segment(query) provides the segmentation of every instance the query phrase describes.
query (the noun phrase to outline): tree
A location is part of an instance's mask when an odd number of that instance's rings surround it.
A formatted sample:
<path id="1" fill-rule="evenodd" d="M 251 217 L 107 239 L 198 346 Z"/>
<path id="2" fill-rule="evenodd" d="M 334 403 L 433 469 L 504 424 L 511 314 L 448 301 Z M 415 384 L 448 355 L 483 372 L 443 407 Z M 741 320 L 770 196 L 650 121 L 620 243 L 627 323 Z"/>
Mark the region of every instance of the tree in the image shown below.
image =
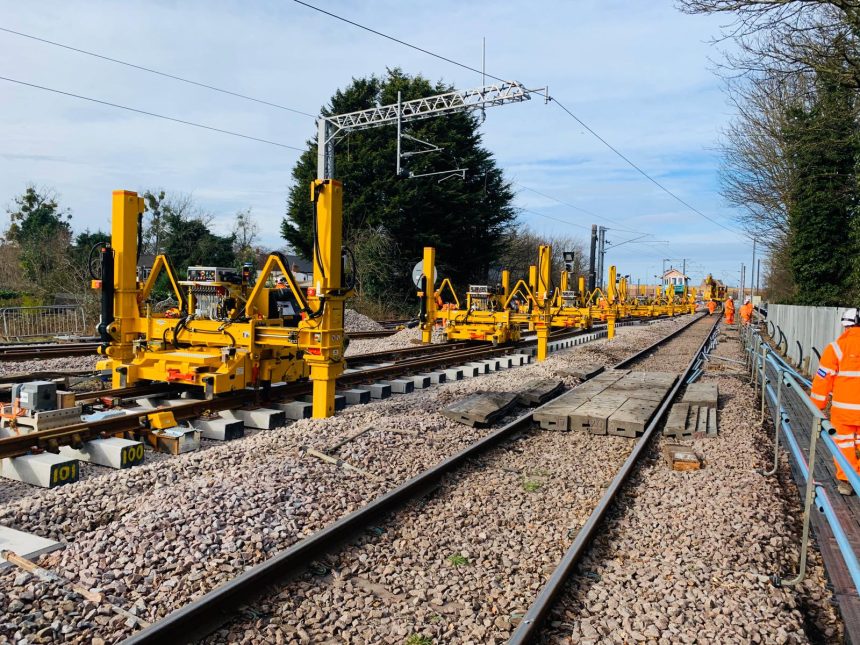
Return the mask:
<path id="1" fill-rule="evenodd" d="M 524 226 L 506 235 L 503 249 L 498 259 L 498 268 L 510 270 L 512 282 L 521 278 L 527 279 L 530 265 L 536 265 L 538 260 L 538 246 L 543 245 L 550 245 L 552 249 L 551 264 L 551 285 L 559 286 L 560 273 L 564 265 L 563 252 L 574 252 L 573 276 L 575 280 L 568 285 L 571 290 L 577 289 L 576 281 L 580 275 L 586 275 L 588 260 L 585 250 L 585 244 L 581 239 L 566 235 L 545 235 L 539 234 Z"/>
<path id="2" fill-rule="evenodd" d="M 258 255 L 258 250 L 255 245 L 258 239 L 259 233 L 259 226 L 255 220 L 250 208 L 237 212 L 232 230 L 232 234 L 234 239 L 233 250 L 236 260 L 239 264 L 250 263 L 255 263 Z"/>
<path id="3" fill-rule="evenodd" d="M 860 5 L 854 0 L 679 0 L 680 10 L 693 14 L 725 13 L 734 15 L 734 22 L 724 27 L 723 38 L 733 40 L 738 46 L 739 52 L 727 55 L 727 64 L 730 69 L 760 78 L 783 79 L 801 74 L 813 75 L 827 74 L 836 82 L 856 89 L 860 88 Z"/>
<path id="4" fill-rule="evenodd" d="M 184 275 L 188 266 L 200 265 L 211 266 L 232 267 L 236 265 L 236 258 L 233 250 L 234 240 L 233 236 L 225 237 L 216 235 L 211 233 L 204 222 L 198 219 L 188 219 L 176 218 L 169 221 L 164 252 L 170 260 L 180 276 Z"/>
<path id="5" fill-rule="evenodd" d="M 182 194 L 168 194 L 163 190 L 154 191 L 148 190 L 143 194 L 147 215 L 143 220 L 141 235 L 142 245 L 141 252 L 156 255 L 162 254 L 168 233 L 171 219 L 188 219 L 200 215 L 194 212 L 193 201 L 190 195 Z"/>
<path id="6" fill-rule="evenodd" d="M 59 207 L 55 193 L 47 189 L 39 190 L 34 185 L 28 185 L 23 195 L 14 198 L 14 205 L 6 210 L 11 220 L 11 224 L 6 234 L 7 241 L 15 243 L 20 250 L 19 261 L 25 276 L 31 283 L 33 291 L 46 293 L 50 292 L 60 276 L 58 274 L 71 239 L 70 212 Z"/>
<path id="7" fill-rule="evenodd" d="M 855 290 L 849 280 L 855 264 L 856 246 L 850 232 L 856 225 L 858 198 L 856 165 L 860 150 L 855 92 L 832 78 L 823 75 L 817 84 L 817 96 L 810 106 L 799 105 L 790 108 L 785 137 L 794 171 L 789 207 L 789 249 L 792 274 L 797 287 L 795 300 L 799 305 L 842 305 L 847 294 Z"/>
<path id="8" fill-rule="evenodd" d="M 738 222 L 766 249 L 784 247 L 788 233 L 788 213 L 793 180 L 792 165 L 784 136 L 789 118 L 788 107 L 810 100 L 811 91 L 806 82 L 788 83 L 784 81 L 762 80 L 758 82 L 734 86 L 731 97 L 739 114 L 725 131 L 721 148 L 723 159 L 720 174 L 722 195 L 728 203 L 739 209 Z"/>
<path id="9" fill-rule="evenodd" d="M 156 254 L 163 253 L 170 259 L 180 278 L 184 275 L 188 266 L 197 265 L 232 267 L 236 265 L 236 257 L 233 249 L 235 240 L 234 236 L 217 236 L 208 229 L 213 216 L 196 208 L 191 196 L 182 194 L 171 194 L 161 191 L 145 191 L 144 198 L 149 217 L 144 219 L 142 234 L 143 246 L 141 251 Z"/>
<path id="10" fill-rule="evenodd" d="M 438 176 L 412 179 L 395 176 L 396 132 L 394 125 L 351 133 L 338 146 L 335 177 L 344 183 L 344 239 L 355 240 L 382 228 L 398 243 L 399 255 L 391 260 L 390 275 L 398 276 L 391 292 L 395 299 L 415 292 L 409 276 L 413 265 L 420 260 L 423 246 L 435 246 L 440 263 L 450 262 L 453 280 L 463 283 L 473 280 L 486 280 L 487 272 L 501 250 L 505 235 L 515 220 L 515 211 L 512 205 L 514 194 L 488 151 L 482 147 L 478 120 L 470 114 L 460 113 L 410 123 L 407 129 L 410 135 L 442 147 L 442 153 L 416 155 L 410 158 L 408 169 L 416 174 L 455 168 L 468 168 L 465 180 L 449 179 L 440 182 Z M 433 84 L 421 76 L 411 77 L 397 69 L 389 70 L 385 76 L 356 79 L 346 88 L 335 93 L 324 113 L 343 113 L 396 102 L 398 90 L 405 100 L 451 91 L 450 87 L 440 82 Z M 282 224 L 282 235 L 302 256 L 311 257 L 313 238 L 313 211 L 308 187 L 316 175 L 316 143 L 310 142 L 291 173 L 294 181 L 290 189 L 286 217 Z M 382 287 L 365 282 L 364 288 L 370 290 Z"/>

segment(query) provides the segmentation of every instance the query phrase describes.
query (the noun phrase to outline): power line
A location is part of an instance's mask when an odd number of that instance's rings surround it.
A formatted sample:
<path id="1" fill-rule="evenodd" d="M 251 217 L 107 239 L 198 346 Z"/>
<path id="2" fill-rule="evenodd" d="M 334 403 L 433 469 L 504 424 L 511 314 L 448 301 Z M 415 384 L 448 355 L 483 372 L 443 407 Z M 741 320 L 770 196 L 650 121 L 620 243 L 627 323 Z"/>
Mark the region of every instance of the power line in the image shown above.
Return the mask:
<path id="1" fill-rule="evenodd" d="M 589 226 L 579 224 L 551 216 L 520 206 L 515 206 L 518 210 L 529 213 L 548 219 L 565 224 L 567 225 L 585 229 L 590 230 Z"/>
<path id="2" fill-rule="evenodd" d="M 150 73 L 214 91 L 261 104 L 309 117 L 316 119 L 316 115 L 268 101 L 200 82 L 125 61 L 79 48 L 10 29 L 0 26 L 1 31 L 82 54 Z"/>
<path id="3" fill-rule="evenodd" d="M 622 153 L 555 98 L 547 95 L 547 100 L 552 100 L 563 110 L 605 146 L 639 173 L 666 193 L 690 210 L 711 222 L 732 233 L 741 237 L 746 237 L 735 229 L 729 227 L 707 215 L 684 200 L 655 179 Z M 381 37 L 465 69 L 505 83 L 507 80 L 499 77 L 408 42 L 310 4 L 302 0 L 292 0 L 296 3 Z"/>
<path id="4" fill-rule="evenodd" d="M 552 100 L 565 112 L 614 153 L 639 173 L 659 188 L 693 212 L 722 228 L 739 236 L 744 237 L 740 232 L 723 224 L 717 220 L 710 217 L 684 200 L 655 179 L 601 136 L 554 97 L 550 100 Z"/>
<path id="5" fill-rule="evenodd" d="M 394 42 L 421 52 L 441 60 L 501 82 L 507 82 L 508 79 L 504 79 L 487 73 L 483 71 L 452 59 L 389 35 L 336 14 L 310 4 L 301 0 L 292 0 L 296 3 L 356 27 Z"/>
<path id="6" fill-rule="evenodd" d="M 50 92 L 128 111 L 182 124 L 233 136 L 293 150 L 304 153 L 305 149 L 265 139 L 193 122 L 109 102 L 31 83 L 6 77 L 0 76 L 1 80 Z"/>
<path id="7" fill-rule="evenodd" d="M 525 189 L 534 193 L 583 213 L 599 219 L 614 223 L 618 223 L 616 220 L 593 212 L 565 201 L 559 199 L 530 187 L 525 185 L 518 181 L 514 181 L 514 183 Z M 643 231 L 639 231 L 628 229 L 612 227 L 612 230 L 631 233 L 637 233 L 648 234 Z"/>

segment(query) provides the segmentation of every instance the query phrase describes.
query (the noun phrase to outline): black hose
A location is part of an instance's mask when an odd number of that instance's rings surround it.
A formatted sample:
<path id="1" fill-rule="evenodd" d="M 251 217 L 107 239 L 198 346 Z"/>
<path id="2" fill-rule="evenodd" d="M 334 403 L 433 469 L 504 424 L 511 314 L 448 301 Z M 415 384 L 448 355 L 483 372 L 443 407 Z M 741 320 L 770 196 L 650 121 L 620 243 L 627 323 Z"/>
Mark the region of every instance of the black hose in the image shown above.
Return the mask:
<path id="1" fill-rule="evenodd" d="M 316 185 L 314 190 L 313 209 L 313 241 L 316 260 L 320 270 L 322 278 L 325 279 L 326 277 L 325 269 L 322 262 L 319 248 L 318 227 L 318 200 L 320 192 L 320 186 Z"/>
<path id="2" fill-rule="evenodd" d="M 351 269 L 349 274 L 344 273 L 342 291 L 345 293 L 354 289 L 357 282 L 357 263 L 353 251 L 348 247 L 344 246 L 342 249 L 342 254 L 349 257 Z M 350 280 L 346 282 L 345 275 L 349 275 Z"/>

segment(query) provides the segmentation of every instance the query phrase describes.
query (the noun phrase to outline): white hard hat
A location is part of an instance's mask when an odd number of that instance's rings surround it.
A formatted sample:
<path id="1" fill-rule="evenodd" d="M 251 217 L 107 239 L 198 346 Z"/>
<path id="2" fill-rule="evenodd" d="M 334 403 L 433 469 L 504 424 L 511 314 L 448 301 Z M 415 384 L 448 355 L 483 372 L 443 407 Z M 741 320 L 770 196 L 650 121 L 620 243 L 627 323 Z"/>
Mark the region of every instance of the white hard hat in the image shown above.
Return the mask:
<path id="1" fill-rule="evenodd" d="M 748 295 L 746 298 L 745 296 L 744 302 L 745 304 L 750 302 L 751 300 L 751 299 Z"/>
<path id="2" fill-rule="evenodd" d="M 846 327 L 853 326 L 857 323 L 857 319 L 858 313 L 856 308 L 850 308 L 845 311 L 842 316 L 841 321 L 842 326 Z"/>

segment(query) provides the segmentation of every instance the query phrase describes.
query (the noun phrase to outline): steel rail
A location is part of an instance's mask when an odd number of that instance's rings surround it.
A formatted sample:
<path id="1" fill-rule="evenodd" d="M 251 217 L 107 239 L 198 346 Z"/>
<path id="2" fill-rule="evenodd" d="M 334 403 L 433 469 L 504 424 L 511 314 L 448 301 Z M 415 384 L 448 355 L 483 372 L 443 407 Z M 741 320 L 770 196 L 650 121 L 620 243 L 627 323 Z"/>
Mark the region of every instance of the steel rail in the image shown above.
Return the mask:
<path id="1" fill-rule="evenodd" d="M 84 441 L 128 433 L 145 432 L 144 419 L 154 410 L 143 410 L 129 413 L 120 417 L 112 417 L 8 437 L 0 438 L 0 459 L 21 456 L 34 451 L 57 451 L 60 445 L 80 446 Z M 533 341 L 519 345 L 501 346 L 472 345 L 445 352 L 434 352 L 431 356 L 408 359 L 394 364 L 340 375 L 337 380 L 338 386 L 353 386 L 377 380 L 510 353 L 534 343 Z M 188 400 L 190 402 L 159 409 L 163 411 L 171 411 L 178 422 L 189 420 L 210 412 L 217 412 L 250 404 L 259 404 L 311 394 L 312 384 L 309 380 L 274 386 L 265 394 L 266 400 L 260 400 L 261 390 L 240 390 L 208 400 Z M 166 384 L 149 385 L 81 393 L 75 396 L 78 401 L 93 400 L 107 396 L 114 398 L 128 398 L 164 390 Z M 589 334 L 593 331 L 576 330 L 569 335 Z"/>
<path id="2" fill-rule="evenodd" d="M 378 497 L 365 506 L 339 519 L 332 524 L 312 535 L 301 540 L 268 560 L 253 567 L 231 580 L 125 640 L 126 645 L 174 643 L 195 641 L 203 638 L 219 628 L 237 613 L 240 608 L 266 592 L 268 587 L 292 578 L 304 571 L 310 563 L 344 543 L 378 519 L 398 510 L 410 501 L 425 494 L 437 486 L 442 477 L 516 433 L 531 426 L 534 414 L 541 406 L 512 421 L 480 440 Z M 703 318 L 699 315 L 685 325 L 617 364 L 615 368 L 621 368 L 645 356 L 685 331 Z"/>
<path id="3" fill-rule="evenodd" d="M 23 347 L 8 346 L 0 349 L 0 360 L 6 362 L 75 356 L 95 355 L 99 343 L 71 343 L 67 344 L 60 344 Z"/>
<path id="4" fill-rule="evenodd" d="M 596 506 L 570 546 L 509 640 L 509 644 L 518 645 L 531 642 L 538 634 L 543 622 L 558 596 L 563 590 L 575 566 L 583 555 L 588 551 L 605 515 L 614 502 L 616 497 L 637 465 L 641 456 L 646 450 L 655 432 L 679 391 L 684 384 L 698 358 L 715 332 L 720 321 L 718 317 L 675 385 L 663 399 L 659 408 Z M 629 360 L 618 365 L 629 364 Z"/>

